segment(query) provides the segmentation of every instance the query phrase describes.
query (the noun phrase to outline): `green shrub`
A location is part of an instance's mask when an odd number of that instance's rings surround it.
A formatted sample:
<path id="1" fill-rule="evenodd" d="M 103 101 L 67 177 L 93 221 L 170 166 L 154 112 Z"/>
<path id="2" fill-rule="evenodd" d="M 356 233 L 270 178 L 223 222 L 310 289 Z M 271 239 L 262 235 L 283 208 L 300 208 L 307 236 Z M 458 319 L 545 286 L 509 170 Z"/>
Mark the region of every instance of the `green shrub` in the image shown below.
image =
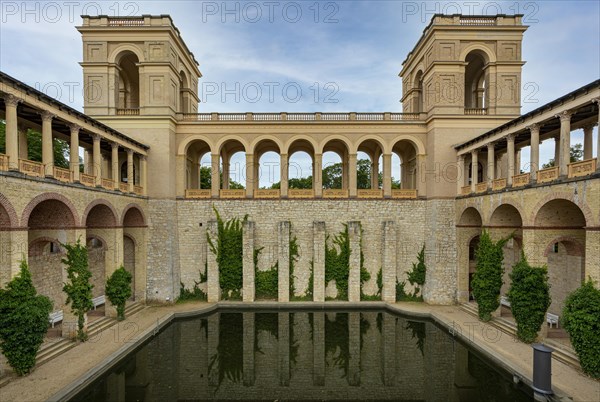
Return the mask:
<path id="1" fill-rule="evenodd" d="M 579 357 L 580 363 L 584 372 L 597 379 L 600 379 L 600 290 L 594 287 L 594 283 L 590 279 L 567 297 L 561 319 L 562 325 L 570 335 L 570 339 L 573 346 Z"/>
<path id="2" fill-rule="evenodd" d="M 22 260 L 20 267 L 20 273 L 7 284 L 6 289 L 0 289 L 0 347 L 9 364 L 19 376 L 29 373 L 35 364 L 36 356 L 48 328 L 48 316 L 52 309 L 52 303 L 46 296 L 38 295 L 32 282 L 31 275 L 26 262 Z"/>
<path id="3" fill-rule="evenodd" d="M 69 282 L 64 284 L 63 290 L 67 295 L 66 305 L 71 304 L 71 310 L 78 318 L 77 340 L 86 341 L 88 337 L 84 330 L 85 320 L 85 315 L 89 310 L 93 308 L 92 295 L 92 290 L 93 286 L 90 282 L 92 275 L 89 269 L 87 248 L 81 244 L 80 239 L 73 245 L 69 244 L 63 244 L 67 251 L 67 258 L 61 261 L 67 265 L 67 274 Z"/>
<path id="4" fill-rule="evenodd" d="M 478 312 L 479 318 L 483 321 L 489 321 L 491 318 L 491 313 L 497 309 L 500 305 L 499 297 L 502 284 L 503 284 L 502 276 L 504 271 L 502 264 L 503 260 L 503 247 L 511 237 L 502 239 L 497 242 L 493 242 L 487 230 L 484 230 L 480 238 L 479 246 L 476 251 L 476 270 L 474 274 L 472 282 L 473 294 L 478 304 Z"/>
<path id="5" fill-rule="evenodd" d="M 126 270 L 123 266 L 120 266 L 109 278 L 106 283 L 106 295 L 112 305 L 116 306 L 117 312 L 117 320 L 125 320 L 125 305 L 127 300 L 131 297 L 132 293 L 131 285 L 132 279 L 132 274 Z"/>
<path id="6" fill-rule="evenodd" d="M 338 300 L 348 300 L 348 294 L 349 263 L 350 255 L 350 250 L 348 226 L 344 224 L 344 230 L 334 237 L 332 243 L 334 244 L 330 247 L 328 243 L 329 235 L 326 239 L 325 250 L 325 284 L 329 283 L 331 280 L 335 280 L 336 284 Z M 337 245 L 340 251 L 335 247 Z"/>
<path id="7" fill-rule="evenodd" d="M 511 305 L 511 310 L 517 324 L 517 335 L 519 339 L 526 343 L 534 342 L 542 324 L 546 322 L 546 313 L 551 301 L 549 293 L 548 276 L 546 267 L 531 267 L 522 252 L 521 260 L 514 266 L 510 276 L 511 282 L 511 286 L 507 295 Z"/>
<path id="8" fill-rule="evenodd" d="M 254 254 L 255 284 L 255 295 L 256 299 L 271 299 L 278 300 L 278 262 L 268 270 L 264 271 L 260 271 L 258 268 L 258 257 L 263 248 L 254 249 Z"/>
<path id="9" fill-rule="evenodd" d="M 423 244 L 422 248 L 417 256 L 417 263 L 412 263 L 412 270 L 408 274 L 408 280 L 414 287 L 413 298 L 422 298 L 421 290 L 425 282 L 426 278 L 425 251 L 425 244 Z"/>

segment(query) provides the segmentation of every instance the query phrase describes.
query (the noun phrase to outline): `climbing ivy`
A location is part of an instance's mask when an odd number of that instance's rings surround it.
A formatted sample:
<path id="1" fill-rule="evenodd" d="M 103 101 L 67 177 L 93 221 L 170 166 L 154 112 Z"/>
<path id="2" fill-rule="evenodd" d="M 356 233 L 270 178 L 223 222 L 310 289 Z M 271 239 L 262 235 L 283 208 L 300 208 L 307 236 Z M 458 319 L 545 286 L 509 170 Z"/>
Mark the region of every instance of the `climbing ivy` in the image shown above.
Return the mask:
<path id="1" fill-rule="evenodd" d="M 334 237 L 332 241 L 332 246 L 330 246 L 328 241 L 330 236 L 326 235 L 325 252 L 325 284 L 329 283 L 331 280 L 335 280 L 337 289 L 337 299 L 342 300 L 348 300 L 348 294 L 349 263 L 350 255 L 350 248 L 348 226 L 344 223 L 344 230 Z"/>
<path id="2" fill-rule="evenodd" d="M 235 218 L 225 221 L 221 217 L 217 209 L 213 206 L 216 215 L 218 228 L 217 244 L 214 245 L 207 232 L 207 239 L 211 252 L 216 255 L 219 269 L 219 279 L 221 291 L 224 299 L 238 300 L 241 299 L 241 291 L 243 284 L 243 237 L 242 228 L 243 222 L 247 221 L 249 215 L 245 215 L 243 219 Z"/>
<path id="3" fill-rule="evenodd" d="M 0 289 L 0 347 L 9 364 L 19 376 L 28 374 L 35 365 L 36 356 L 48 328 L 48 315 L 52 309 L 52 304 L 48 297 L 37 294 L 26 261 L 22 260 L 20 266 L 20 273 L 7 284 L 6 289 Z"/>
<path id="4" fill-rule="evenodd" d="M 407 293 L 405 289 L 406 281 L 396 281 L 396 301 L 424 301 L 421 292 L 422 287 L 425 283 L 426 279 L 425 251 L 425 247 L 424 243 L 417 256 L 417 263 L 412 263 L 412 269 L 407 274 L 409 283 L 415 288 L 412 294 Z"/>
<path id="5" fill-rule="evenodd" d="M 472 282 L 473 294 L 478 304 L 478 312 L 479 318 L 483 321 L 489 321 L 491 318 L 491 313 L 497 309 L 500 305 L 499 299 L 500 291 L 503 282 L 502 277 L 504 270 L 502 265 L 503 259 L 503 247 L 512 236 L 493 242 L 487 230 L 484 230 L 480 238 L 480 242 L 475 255 L 477 261 L 476 268 Z"/>
<path id="6" fill-rule="evenodd" d="M 92 276 L 88 262 L 88 252 L 86 246 L 82 245 L 79 238 L 74 245 L 68 244 L 63 244 L 67 252 L 67 258 L 60 260 L 67 266 L 67 270 L 68 283 L 64 283 L 63 290 L 67 295 L 66 304 L 71 304 L 71 310 L 78 318 L 78 328 L 76 338 L 81 341 L 88 340 L 88 335 L 84 329 L 86 313 L 93 308 L 92 295 L 92 289 L 94 286 L 89 282 Z"/>
<path id="7" fill-rule="evenodd" d="M 272 299 L 277 300 L 278 296 L 278 262 L 268 270 L 264 271 L 260 271 L 258 268 L 258 257 L 263 248 L 254 249 L 254 254 L 255 284 L 256 287 L 255 292 L 256 299 Z"/>
<path id="8" fill-rule="evenodd" d="M 207 261 L 205 264 L 204 273 L 202 272 L 199 273 L 200 278 L 199 282 L 194 280 L 194 285 L 192 290 L 186 289 L 184 284 L 180 281 L 180 293 L 177 303 L 180 303 L 191 300 L 207 301 L 207 293 L 206 293 L 200 289 L 200 285 L 201 285 L 207 282 Z"/>
<path id="9" fill-rule="evenodd" d="M 294 298 L 296 290 L 295 285 L 295 264 L 297 263 L 299 255 L 299 249 L 297 241 L 297 237 L 294 236 L 293 238 L 290 238 L 289 245 L 289 290 L 290 298 Z M 290 229 L 291 232 L 291 226 Z"/>
<path id="10" fill-rule="evenodd" d="M 522 341 L 526 343 L 534 342 L 542 324 L 546 322 L 546 312 L 550 305 L 551 301 L 549 293 L 548 275 L 546 267 L 531 267 L 527 261 L 523 252 L 521 259 L 514 267 L 510 275 L 511 285 L 507 295 L 511 306 L 511 310 L 517 324 L 517 337 Z"/>
<path id="11" fill-rule="evenodd" d="M 569 334 L 571 342 L 579 358 L 581 366 L 584 372 L 597 379 L 600 379 L 600 290 L 595 287 L 591 279 L 590 279 L 567 297 L 563 311 L 561 321 L 563 326 Z"/>
<path id="12" fill-rule="evenodd" d="M 380 267 L 378 271 L 376 280 L 377 288 L 377 293 L 374 295 L 367 295 L 362 292 L 362 287 L 361 290 L 361 300 L 366 301 L 377 301 L 381 300 L 382 296 L 383 277 L 382 276 L 382 268 Z"/>

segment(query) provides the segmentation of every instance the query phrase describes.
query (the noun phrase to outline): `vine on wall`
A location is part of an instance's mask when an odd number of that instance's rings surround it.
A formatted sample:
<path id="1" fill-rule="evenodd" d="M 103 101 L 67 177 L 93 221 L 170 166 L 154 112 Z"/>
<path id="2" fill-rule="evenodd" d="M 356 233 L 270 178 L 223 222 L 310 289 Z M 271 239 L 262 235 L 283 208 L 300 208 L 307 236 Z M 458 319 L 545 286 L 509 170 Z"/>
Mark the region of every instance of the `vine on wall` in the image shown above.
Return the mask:
<path id="1" fill-rule="evenodd" d="M 224 221 L 215 207 L 213 207 L 216 215 L 218 227 L 218 234 L 216 243 L 214 245 L 207 232 L 207 239 L 211 252 L 216 255 L 219 269 L 219 279 L 221 291 L 224 299 L 237 300 L 241 300 L 241 291 L 243 284 L 243 239 L 242 226 L 248 219 L 248 215 L 245 215 L 243 219 L 233 218 L 227 221 Z"/>
<path id="2" fill-rule="evenodd" d="M 258 270 L 258 256 L 263 249 L 262 247 L 254 250 L 254 260 L 255 278 L 255 295 L 256 299 L 271 300 L 276 300 L 278 297 L 278 261 L 268 270 L 262 271 Z"/>
<path id="3" fill-rule="evenodd" d="M 412 264 L 412 269 L 407 274 L 409 283 L 413 286 L 414 290 L 412 294 L 406 292 L 405 288 L 406 284 L 406 281 L 396 281 L 396 301 L 423 301 L 421 290 L 425 283 L 426 279 L 425 250 L 425 244 L 423 244 L 422 248 L 417 256 L 417 262 Z"/>

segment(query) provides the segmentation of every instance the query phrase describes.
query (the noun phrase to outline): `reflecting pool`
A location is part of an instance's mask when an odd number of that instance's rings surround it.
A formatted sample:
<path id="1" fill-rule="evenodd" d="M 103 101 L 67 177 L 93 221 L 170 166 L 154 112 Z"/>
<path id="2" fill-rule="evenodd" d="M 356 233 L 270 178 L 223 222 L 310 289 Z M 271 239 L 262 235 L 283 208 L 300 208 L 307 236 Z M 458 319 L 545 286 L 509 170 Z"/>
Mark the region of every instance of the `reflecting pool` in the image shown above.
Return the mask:
<path id="1" fill-rule="evenodd" d="M 522 385 L 514 385 L 510 376 L 470 349 L 432 322 L 375 310 L 347 311 L 222 311 L 191 319 L 175 321 L 133 353 L 116 363 L 107 373 L 77 395 L 73 401 L 162 401 L 237 400 L 388 400 L 423 401 L 531 401 L 533 392 Z"/>

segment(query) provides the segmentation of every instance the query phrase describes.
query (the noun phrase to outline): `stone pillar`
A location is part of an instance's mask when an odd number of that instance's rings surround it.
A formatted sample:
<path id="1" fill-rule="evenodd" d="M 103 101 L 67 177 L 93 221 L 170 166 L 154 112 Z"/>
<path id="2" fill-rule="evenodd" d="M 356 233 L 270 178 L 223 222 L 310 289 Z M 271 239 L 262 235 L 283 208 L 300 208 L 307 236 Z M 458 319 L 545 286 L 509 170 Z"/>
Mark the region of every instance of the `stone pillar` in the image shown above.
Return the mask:
<path id="1" fill-rule="evenodd" d="M 254 235 L 255 223 L 252 221 L 245 221 L 242 226 L 243 238 L 243 302 L 253 302 L 255 298 L 255 276 L 254 255 Z"/>
<path id="2" fill-rule="evenodd" d="M 417 154 L 416 157 L 415 188 L 419 197 L 423 197 L 426 196 L 426 179 L 427 175 L 426 170 L 426 154 Z"/>
<path id="3" fill-rule="evenodd" d="M 462 193 L 462 187 L 464 186 L 465 176 L 465 168 L 464 155 L 458 155 L 457 160 L 457 195 L 461 195 Z"/>
<path id="4" fill-rule="evenodd" d="M 290 264 L 289 257 L 290 249 L 289 251 L 290 233 L 290 221 L 281 221 L 278 225 L 278 302 L 289 302 L 290 298 Z"/>
<path id="5" fill-rule="evenodd" d="M 212 250 L 210 244 L 208 244 L 206 253 L 207 259 L 207 302 L 218 302 L 220 299 L 220 294 L 219 269 L 216 255 Z M 207 221 L 207 234 L 208 238 L 213 245 L 217 248 L 218 236 L 218 225 L 216 220 Z"/>
<path id="6" fill-rule="evenodd" d="M 229 189 L 230 179 L 230 163 L 229 156 L 227 153 L 223 152 L 223 158 L 222 156 L 223 162 L 222 183 L 222 188 L 225 189 Z"/>
<path id="7" fill-rule="evenodd" d="M 357 154 L 350 154 L 349 157 L 348 171 L 349 177 L 349 198 L 357 198 Z"/>
<path id="8" fill-rule="evenodd" d="M 554 115 L 560 119 L 560 161 L 556 163 L 559 168 L 559 177 L 566 177 L 568 174 L 568 165 L 570 162 L 570 120 L 572 114 L 567 111 Z"/>
<path id="9" fill-rule="evenodd" d="M 583 127 L 584 136 L 583 153 L 583 160 L 593 159 L 593 130 L 594 124 L 589 124 L 584 126 Z"/>
<path id="10" fill-rule="evenodd" d="M 478 179 L 478 150 L 476 149 L 471 152 L 471 192 L 475 193 Z"/>
<path id="11" fill-rule="evenodd" d="M 539 146 L 540 124 L 533 124 L 528 127 L 530 131 L 531 136 L 530 167 L 530 174 L 532 183 L 537 181 L 537 173 L 539 169 Z"/>
<path id="12" fill-rule="evenodd" d="M 279 386 L 289 386 L 290 380 L 290 324 L 289 313 L 283 312 L 278 314 L 278 348 L 279 382 Z"/>
<path id="13" fill-rule="evenodd" d="M 80 127 L 74 124 L 73 123 L 70 127 L 70 168 L 73 182 L 80 182 L 79 156 L 79 135 Z"/>
<path id="14" fill-rule="evenodd" d="M 488 189 L 492 188 L 493 181 L 495 178 L 495 143 L 491 143 L 487 145 L 487 185 Z"/>
<path id="15" fill-rule="evenodd" d="M 515 154 L 515 170 L 514 175 L 518 175 L 521 174 L 521 151 L 522 150 L 518 149 Z"/>
<path id="16" fill-rule="evenodd" d="M 246 155 L 246 198 L 253 198 L 254 191 L 256 183 L 255 182 L 257 179 L 254 174 L 255 173 L 254 158 L 254 154 L 248 153 Z"/>
<path id="17" fill-rule="evenodd" d="M 393 386 L 395 382 L 396 364 L 396 317 L 390 314 L 383 314 L 382 337 L 382 360 L 383 380 L 384 386 Z"/>
<path id="18" fill-rule="evenodd" d="M 287 198 L 288 194 L 288 185 L 289 167 L 288 154 L 280 154 L 280 196 L 283 198 Z"/>
<path id="19" fill-rule="evenodd" d="M 390 303 L 396 302 L 396 280 L 397 270 L 396 255 L 397 251 L 396 248 L 397 244 L 395 222 L 393 221 L 383 221 L 383 238 L 382 243 L 383 247 L 382 264 L 382 301 Z"/>
<path id="20" fill-rule="evenodd" d="M 6 154 L 9 158 L 9 170 L 19 170 L 19 144 L 18 127 L 17 106 L 22 100 L 10 94 L 5 96 L 4 95 L 6 125 L 5 126 L 5 136 L 6 134 L 5 144 Z"/>
<path id="21" fill-rule="evenodd" d="M 40 113 L 42 121 L 42 162 L 44 166 L 45 175 L 51 177 L 53 176 L 54 158 L 52 130 L 52 120 L 55 116 L 51 113 L 47 111 L 44 111 Z"/>
<path id="22" fill-rule="evenodd" d="M 83 173 L 89 175 L 91 170 L 90 163 L 91 165 L 91 156 L 89 150 L 86 148 L 84 148 L 84 154 L 83 159 L 84 169 Z"/>
<path id="23" fill-rule="evenodd" d="M 560 138 L 558 137 L 554 137 L 554 162 L 555 162 L 554 166 L 557 167 L 559 166 L 560 157 L 561 153 L 560 144 Z"/>
<path id="24" fill-rule="evenodd" d="M 514 174 L 515 168 L 515 156 L 514 145 L 515 135 L 510 133 L 507 137 L 507 154 L 508 160 L 507 185 L 508 187 L 512 186 L 513 179 L 512 178 Z"/>
<path id="25" fill-rule="evenodd" d="M 313 313 L 313 332 L 312 330 L 313 338 L 313 386 L 325 386 L 325 312 L 315 312 Z"/>
<path id="26" fill-rule="evenodd" d="M 323 185 L 322 184 L 322 154 L 314 154 L 313 171 L 313 187 L 316 198 L 321 198 L 322 196 Z"/>
<path id="27" fill-rule="evenodd" d="M 318 302 L 325 302 L 325 241 L 326 237 L 325 228 L 325 222 L 313 222 L 313 301 Z"/>
<path id="28" fill-rule="evenodd" d="M 142 188 L 142 195 L 147 195 L 147 157 L 144 155 L 140 155 L 140 179 L 141 183 L 140 184 Z"/>
<path id="29" fill-rule="evenodd" d="M 111 145 L 111 170 L 114 189 L 117 190 L 119 189 L 120 176 L 119 173 L 119 147 L 118 143 L 114 142 Z"/>
<path id="30" fill-rule="evenodd" d="M 212 198 L 218 198 L 220 195 L 220 158 L 218 154 L 211 154 L 211 194 Z"/>
<path id="31" fill-rule="evenodd" d="M 372 156 L 371 173 L 371 189 L 378 189 L 379 187 L 379 154 L 378 152 L 374 152 Z"/>
<path id="32" fill-rule="evenodd" d="M 392 175 L 391 173 L 392 169 L 391 164 L 392 154 L 383 154 L 383 186 L 384 198 L 390 198 L 392 193 L 391 188 L 391 180 Z"/>
<path id="33" fill-rule="evenodd" d="M 27 132 L 28 128 L 23 124 L 19 123 L 17 127 L 18 127 L 18 138 L 19 158 L 22 159 L 28 159 L 28 143 Z"/>
<path id="34" fill-rule="evenodd" d="M 360 359 L 361 349 L 360 344 L 361 344 L 360 321 L 360 312 L 348 312 L 348 340 L 349 344 L 348 347 L 349 351 L 348 374 L 348 384 L 351 386 L 360 386 Z"/>
<path id="35" fill-rule="evenodd" d="M 253 386 L 255 381 L 255 348 L 254 350 L 255 342 L 255 313 L 251 312 L 244 312 L 243 315 L 243 382 L 244 386 Z"/>
<path id="36" fill-rule="evenodd" d="M 348 301 L 353 302 L 359 302 L 361 298 L 360 264 L 360 255 L 361 223 L 358 221 L 348 222 L 349 241 L 350 251 L 349 264 L 348 293 Z"/>
<path id="37" fill-rule="evenodd" d="M 102 172 L 101 164 L 102 162 L 101 148 L 100 147 L 101 143 L 101 139 L 100 135 L 93 135 L 93 167 L 94 165 L 93 174 L 95 177 L 95 186 L 101 186 Z M 129 191 L 133 193 L 132 189 Z"/>
<path id="38" fill-rule="evenodd" d="M 127 149 L 127 166 L 128 188 L 128 192 L 133 194 L 134 190 L 134 169 L 133 154 L 133 150 L 129 149 Z"/>

